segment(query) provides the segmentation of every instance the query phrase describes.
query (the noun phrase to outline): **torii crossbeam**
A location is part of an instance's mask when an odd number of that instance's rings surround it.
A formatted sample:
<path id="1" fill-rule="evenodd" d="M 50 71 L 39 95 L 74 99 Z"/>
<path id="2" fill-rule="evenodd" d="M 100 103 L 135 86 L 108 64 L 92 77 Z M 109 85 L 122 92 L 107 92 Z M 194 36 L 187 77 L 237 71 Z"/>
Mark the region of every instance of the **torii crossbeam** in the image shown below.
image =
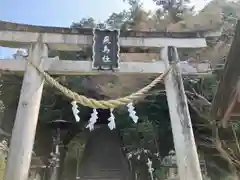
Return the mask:
<path id="1" fill-rule="evenodd" d="M 44 27 L 4 22 L 0 21 L 0 46 L 23 48 L 28 48 L 29 52 L 28 59 L 36 65 L 48 72 L 52 74 L 58 74 L 73 75 L 77 74 L 122 73 L 162 73 L 170 66 L 168 65 L 178 61 L 176 48 L 198 48 L 206 47 L 206 42 L 201 32 L 179 33 L 155 32 L 136 32 L 132 31 L 122 32 L 119 40 L 121 47 L 144 47 L 159 48 L 159 54 L 161 49 L 161 56 L 163 61 L 158 61 L 150 63 L 144 63 L 128 62 L 120 63 L 120 69 L 115 72 L 91 70 L 91 62 L 71 61 L 63 61 L 52 58 L 48 58 L 48 49 L 66 50 L 77 51 L 82 47 L 91 46 L 93 37 L 92 33 L 92 29 L 83 29 L 75 30 L 68 28 Z M 35 135 L 44 81 L 42 77 L 35 68 L 24 60 L 0 60 L 0 70 L 8 70 L 12 71 L 25 72 L 14 126 L 12 134 L 11 144 L 5 174 L 5 180 L 27 180 L 28 174 Z M 165 80 L 167 95 L 175 146 L 178 162 L 179 173 L 181 180 L 202 180 L 200 169 L 192 127 L 182 80 L 179 65 L 175 65 L 173 69 Z M 184 75 L 192 74 L 187 72 Z M 175 48 L 171 47 L 167 46 L 174 46 Z"/>

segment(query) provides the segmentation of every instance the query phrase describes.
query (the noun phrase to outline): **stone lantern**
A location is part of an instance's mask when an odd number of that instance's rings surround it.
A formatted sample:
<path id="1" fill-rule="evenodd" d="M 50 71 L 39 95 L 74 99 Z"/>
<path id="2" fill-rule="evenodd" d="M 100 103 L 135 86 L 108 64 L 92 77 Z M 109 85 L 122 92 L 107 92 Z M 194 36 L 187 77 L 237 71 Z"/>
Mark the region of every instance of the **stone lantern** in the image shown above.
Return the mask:
<path id="1" fill-rule="evenodd" d="M 176 159 L 175 151 L 174 150 L 170 150 L 172 151 L 169 151 L 169 155 L 163 158 L 162 163 L 161 163 L 163 167 L 164 167 L 168 168 L 167 179 L 165 180 L 177 180 L 178 178 L 178 173 Z"/>
<path id="2" fill-rule="evenodd" d="M 178 170 L 177 166 L 176 155 L 174 150 L 170 150 L 172 151 L 169 151 L 169 155 L 163 158 L 161 165 L 164 167 L 168 168 L 167 179 L 165 180 L 179 180 Z M 202 158 L 204 157 L 199 155 L 200 163 L 200 165 L 202 173 L 205 178 L 207 177 L 207 172 L 205 160 Z"/>
<path id="3" fill-rule="evenodd" d="M 48 167 L 47 167 L 50 173 L 49 176 L 50 180 L 60 180 L 61 178 L 62 173 L 62 169 L 60 169 L 61 151 L 62 153 L 65 147 L 62 141 L 65 136 L 69 130 L 73 123 L 68 121 L 62 120 L 54 120 L 49 123 L 49 127 L 53 130 L 53 152 L 51 152 L 49 162 Z"/>

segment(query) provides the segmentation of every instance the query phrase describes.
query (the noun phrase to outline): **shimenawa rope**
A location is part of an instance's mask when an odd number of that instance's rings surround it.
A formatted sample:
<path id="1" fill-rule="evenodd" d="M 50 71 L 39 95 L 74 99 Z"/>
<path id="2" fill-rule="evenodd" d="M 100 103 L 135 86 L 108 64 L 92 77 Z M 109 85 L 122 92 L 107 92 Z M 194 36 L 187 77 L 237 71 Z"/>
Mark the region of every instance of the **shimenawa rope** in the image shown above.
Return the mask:
<path id="1" fill-rule="evenodd" d="M 42 70 L 37 66 L 30 61 L 29 59 L 25 58 L 25 60 L 26 60 L 33 65 L 44 78 L 46 81 L 48 83 L 60 91 L 66 96 L 80 104 L 81 104 L 88 107 L 93 108 L 99 109 L 97 108 L 106 109 L 111 109 L 116 108 L 122 105 L 125 105 L 144 96 L 146 93 L 164 79 L 167 74 L 171 71 L 172 67 L 172 66 L 169 68 L 162 74 L 155 79 L 149 84 L 143 88 L 136 92 L 127 96 L 113 100 L 97 100 L 92 98 L 88 98 L 85 96 L 77 94 L 79 93 L 74 92 L 60 84 L 60 83 L 53 78 L 47 73 Z"/>

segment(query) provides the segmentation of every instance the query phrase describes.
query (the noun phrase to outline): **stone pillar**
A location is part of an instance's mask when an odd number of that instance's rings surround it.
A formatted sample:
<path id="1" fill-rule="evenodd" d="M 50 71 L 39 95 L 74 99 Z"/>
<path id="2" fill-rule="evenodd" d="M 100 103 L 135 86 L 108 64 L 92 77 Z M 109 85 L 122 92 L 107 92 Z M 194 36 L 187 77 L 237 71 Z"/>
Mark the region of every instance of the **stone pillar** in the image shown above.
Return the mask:
<path id="1" fill-rule="evenodd" d="M 26 69 L 23 80 L 20 98 L 19 101 L 17 111 L 10 144 L 10 150 L 8 156 L 4 179 L 7 180 L 24 180 L 28 179 L 28 175 L 29 171 L 33 147 L 34 143 L 37 124 L 43 88 L 43 79 L 35 68 L 29 63 L 26 67 Z M 47 46 L 41 42 L 36 43 L 31 45 L 29 49 L 29 54 L 28 59 L 36 65 L 40 66 L 43 58 L 48 56 Z"/>
<path id="2" fill-rule="evenodd" d="M 172 130 L 177 161 L 178 169 L 180 180 L 202 180 L 202 178 L 196 146 L 192 127 L 191 120 L 188 107 L 187 99 L 184 88 L 181 72 L 179 64 L 179 60 L 176 47 L 166 47 L 162 49 L 162 57 L 165 62 L 166 70 L 171 64 L 173 68 L 170 72 L 165 79 L 165 85 L 167 98 L 169 109 Z"/>

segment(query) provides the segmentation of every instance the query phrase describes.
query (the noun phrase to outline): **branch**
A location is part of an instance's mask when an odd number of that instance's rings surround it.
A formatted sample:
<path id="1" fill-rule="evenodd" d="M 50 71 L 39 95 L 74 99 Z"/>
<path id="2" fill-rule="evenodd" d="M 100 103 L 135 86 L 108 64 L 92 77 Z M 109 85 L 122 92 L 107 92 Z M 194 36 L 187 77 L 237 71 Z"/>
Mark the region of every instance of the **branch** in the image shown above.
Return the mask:
<path id="1" fill-rule="evenodd" d="M 189 97 L 188 99 L 188 103 L 199 116 L 201 118 L 207 121 L 209 123 L 204 127 L 208 128 L 212 128 L 211 129 L 213 133 L 212 138 L 206 137 L 203 138 L 206 140 L 211 142 L 202 142 L 198 144 L 201 146 L 202 146 L 210 148 L 216 148 L 218 152 L 219 152 L 221 157 L 227 161 L 229 165 L 232 172 L 232 173 L 236 174 L 237 170 L 236 167 L 240 167 L 240 162 L 235 154 L 233 150 L 228 147 L 227 146 L 228 151 L 224 148 L 221 140 L 220 140 L 218 127 L 217 126 L 209 117 L 194 104 L 194 100 L 192 100 Z M 210 108 L 212 104 L 204 97 L 203 96 L 199 94 L 193 89 L 193 92 L 187 92 L 186 94 L 191 95 L 189 96 L 193 99 L 196 97 L 202 100 L 203 100 L 204 104 L 208 105 L 209 107 Z M 236 132 L 232 126 L 232 129 L 236 143 L 237 148 L 240 153 L 240 147 Z"/>
<path id="2" fill-rule="evenodd" d="M 240 155 L 240 147 L 238 139 L 236 132 L 233 127 L 233 125 L 231 125 L 233 133 L 237 147 L 238 152 Z"/>

